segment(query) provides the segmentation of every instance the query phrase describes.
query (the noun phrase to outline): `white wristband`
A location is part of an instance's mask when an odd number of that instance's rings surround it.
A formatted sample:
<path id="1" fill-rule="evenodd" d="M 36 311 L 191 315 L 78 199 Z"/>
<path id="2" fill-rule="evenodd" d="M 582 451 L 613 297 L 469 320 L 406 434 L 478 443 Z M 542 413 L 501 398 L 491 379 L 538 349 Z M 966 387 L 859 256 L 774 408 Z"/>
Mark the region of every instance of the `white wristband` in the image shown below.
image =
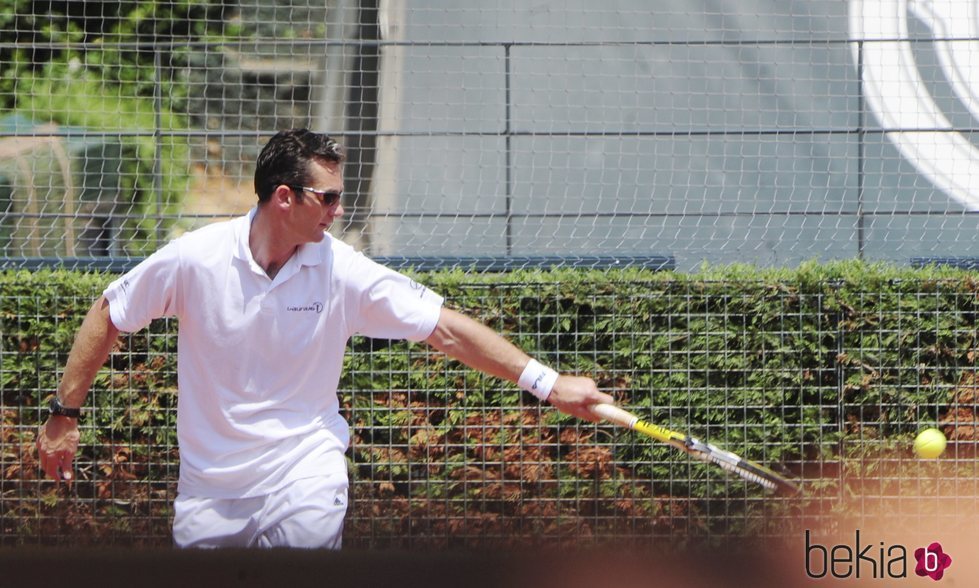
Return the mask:
<path id="1" fill-rule="evenodd" d="M 532 358 L 523 371 L 518 381 L 518 386 L 522 389 L 528 391 L 542 401 L 546 401 L 550 394 L 559 374 L 554 370 L 541 364 Z"/>

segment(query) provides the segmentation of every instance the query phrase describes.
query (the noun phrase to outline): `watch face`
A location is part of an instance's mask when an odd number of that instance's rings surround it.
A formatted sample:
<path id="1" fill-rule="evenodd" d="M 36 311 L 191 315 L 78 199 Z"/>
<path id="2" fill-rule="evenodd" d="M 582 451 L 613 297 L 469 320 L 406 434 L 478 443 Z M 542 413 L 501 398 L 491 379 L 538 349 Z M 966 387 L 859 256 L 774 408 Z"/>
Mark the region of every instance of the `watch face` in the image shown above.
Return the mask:
<path id="1" fill-rule="evenodd" d="M 67 408 L 62 405 L 57 397 L 53 397 L 49 403 L 49 410 L 52 415 L 60 416 L 73 417 L 77 418 L 80 414 L 80 408 Z"/>

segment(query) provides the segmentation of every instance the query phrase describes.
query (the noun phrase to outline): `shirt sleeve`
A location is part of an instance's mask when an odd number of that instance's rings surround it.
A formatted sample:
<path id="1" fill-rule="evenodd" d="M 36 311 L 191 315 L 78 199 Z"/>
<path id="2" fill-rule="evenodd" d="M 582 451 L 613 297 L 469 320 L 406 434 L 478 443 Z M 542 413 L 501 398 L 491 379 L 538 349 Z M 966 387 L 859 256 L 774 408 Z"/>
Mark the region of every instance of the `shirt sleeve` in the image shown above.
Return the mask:
<path id="1" fill-rule="evenodd" d="M 371 338 L 399 339 L 422 341 L 432 333 L 437 325 L 444 299 L 430 289 L 408 277 L 361 256 L 357 263 L 352 264 L 351 273 L 355 283 L 355 299 L 357 303 L 353 318 L 354 332 Z"/>
<path id="2" fill-rule="evenodd" d="M 110 304 L 110 317 L 115 327 L 124 332 L 133 332 L 142 329 L 154 319 L 176 314 L 177 286 L 177 279 L 179 264 L 179 248 L 177 242 L 172 242 L 156 252 L 125 274 L 108 285 L 103 294 Z"/>

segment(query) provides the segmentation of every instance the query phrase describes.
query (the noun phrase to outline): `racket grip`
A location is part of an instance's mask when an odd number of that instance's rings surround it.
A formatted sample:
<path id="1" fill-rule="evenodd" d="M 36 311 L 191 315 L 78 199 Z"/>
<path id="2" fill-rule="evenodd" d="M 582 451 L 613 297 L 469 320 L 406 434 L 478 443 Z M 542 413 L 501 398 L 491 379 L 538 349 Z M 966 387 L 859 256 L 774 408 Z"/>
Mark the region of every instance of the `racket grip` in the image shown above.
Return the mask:
<path id="1" fill-rule="evenodd" d="M 632 428 L 639 419 L 637 416 L 617 406 L 609 404 L 594 404 L 589 407 L 592 413 L 604 420 L 623 427 Z"/>

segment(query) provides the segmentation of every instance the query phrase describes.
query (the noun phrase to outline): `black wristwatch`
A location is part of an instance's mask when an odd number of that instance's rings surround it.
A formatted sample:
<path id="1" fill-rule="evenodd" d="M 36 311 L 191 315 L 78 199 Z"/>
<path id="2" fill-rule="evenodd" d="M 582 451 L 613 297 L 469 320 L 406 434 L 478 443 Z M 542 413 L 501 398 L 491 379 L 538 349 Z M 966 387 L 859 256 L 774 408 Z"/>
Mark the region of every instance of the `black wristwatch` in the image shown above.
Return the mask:
<path id="1" fill-rule="evenodd" d="M 61 416 L 73 418 L 79 418 L 81 414 L 80 408 L 69 408 L 62 405 L 59 398 L 55 395 L 51 399 L 49 403 L 49 414 L 52 416 Z"/>

